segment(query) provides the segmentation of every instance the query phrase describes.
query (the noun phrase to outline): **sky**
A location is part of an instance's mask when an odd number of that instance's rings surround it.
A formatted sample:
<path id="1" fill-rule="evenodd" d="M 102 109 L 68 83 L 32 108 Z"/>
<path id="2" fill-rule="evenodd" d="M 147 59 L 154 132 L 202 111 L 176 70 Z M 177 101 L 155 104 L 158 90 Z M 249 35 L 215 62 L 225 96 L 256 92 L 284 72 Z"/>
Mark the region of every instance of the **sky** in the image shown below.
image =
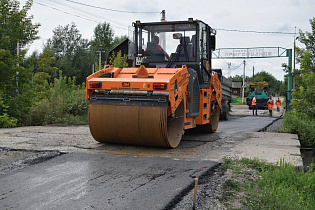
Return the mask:
<path id="1" fill-rule="evenodd" d="M 39 33 L 40 39 L 35 41 L 28 47 L 30 53 L 36 50 L 41 52 L 43 44 L 47 39 L 52 37 L 54 29 L 59 26 L 64 26 L 71 23 L 75 23 L 80 31 L 83 37 L 91 40 L 93 37 L 93 31 L 98 23 L 109 22 L 113 28 L 115 36 L 128 35 L 128 26 L 137 20 L 144 22 L 156 22 L 161 20 L 161 11 L 165 10 L 167 21 L 185 20 L 192 18 L 201 20 L 213 28 L 217 30 L 216 41 L 216 48 L 245 48 L 268 47 L 280 47 L 286 49 L 293 49 L 293 45 L 295 38 L 299 36 L 299 30 L 311 32 L 311 28 L 309 20 L 315 17 L 315 0 L 266 0 L 262 1 L 252 0 L 179 0 L 152 0 L 148 1 L 138 0 L 105 0 L 101 1 L 91 0 L 34 0 L 33 6 L 29 14 L 34 16 L 33 23 L 40 23 Z M 252 76 L 254 67 L 254 72 L 266 71 L 279 80 L 284 80 L 284 72 L 281 63 L 288 63 L 288 57 L 278 57 L 276 58 L 257 58 L 245 60 L 245 76 Z M 224 76 L 243 75 L 244 65 L 242 64 L 244 59 L 221 59 L 213 59 L 213 68 L 219 68 L 223 69 Z M 295 42 L 299 47 L 303 47 L 303 43 Z M 21 6 L 25 4 L 25 0 L 20 0 Z M 228 71 L 228 63 L 231 63 L 230 71 Z M 280 32 L 278 33 L 264 33 L 266 32 Z"/>

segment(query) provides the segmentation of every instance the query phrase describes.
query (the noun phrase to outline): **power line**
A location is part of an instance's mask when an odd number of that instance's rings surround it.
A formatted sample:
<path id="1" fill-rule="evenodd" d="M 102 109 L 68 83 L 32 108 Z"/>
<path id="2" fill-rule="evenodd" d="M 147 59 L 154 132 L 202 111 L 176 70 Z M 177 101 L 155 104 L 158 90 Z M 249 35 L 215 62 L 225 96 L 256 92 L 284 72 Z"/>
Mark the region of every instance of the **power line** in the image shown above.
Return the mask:
<path id="1" fill-rule="evenodd" d="M 38 4 L 39 4 L 39 5 L 53 9 L 64 13 L 69 15 L 76 16 L 76 17 L 84 19 L 92 22 L 99 23 L 98 21 L 92 20 L 88 18 L 83 17 L 78 15 L 67 12 L 54 7 L 43 4 L 38 2 L 33 2 Z"/>
<path id="2" fill-rule="evenodd" d="M 116 23 L 118 25 L 125 26 L 123 27 L 127 27 L 129 26 L 125 25 L 122 23 L 112 20 L 108 18 L 103 17 L 94 13 L 86 11 L 87 10 L 78 9 L 80 8 L 74 7 L 69 5 L 56 0 L 48 0 L 50 1 L 63 6 L 67 8 L 70 8 L 76 11 L 80 11 L 81 12 L 92 16 L 93 17 L 97 17 L 103 20 L 103 19 L 107 19 L 110 22 Z M 126 30 L 126 28 L 123 28 L 115 27 L 121 29 Z"/>
<path id="3" fill-rule="evenodd" d="M 243 66 L 243 61 L 237 66 L 233 66 L 233 69 L 229 70 L 232 71 L 237 70 L 242 64 Z"/>
<path id="4" fill-rule="evenodd" d="M 106 8 L 92 5 L 82 3 L 70 0 L 66 0 L 66 1 L 77 4 L 85 6 L 94 8 L 101 9 L 109 11 L 119 12 L 126 13 L 161 13 L 159 12 L 144 12 L 132 11 L 128 11 L 113 9 Z"/>
<path id="5" fill-rule="evenodd" d="M 292 32 L 274 32 L 260 31 L 248 30 L 244 30 L 228 29 L 216 29 L 214 30 L 221 31 L 219 30 L 223 31 L 236 32 L 251 33 L 269 34 L 286 34 L 293 35 L 297 33 Z"/>
<path id="6" fill-rule="evenodd" d="M 93 22 L 98 23 L 100 23 L 100 21 L 93 20 L 89 18 L 83 17 L 80 15 L 75 14 L 65 11 L 62 10 L 52 6 L 50 6 L 37 2 L 34 1 L 34 3 L 36 3 L 42 6 L 47 7 L 53 9 L 57 11 L 63 12 L 63 13 L 77 17 L 83 19 Z M 127 30 L 127 29 L 115 26 L 112 26 L 112 27 L 120 29 Z"/>

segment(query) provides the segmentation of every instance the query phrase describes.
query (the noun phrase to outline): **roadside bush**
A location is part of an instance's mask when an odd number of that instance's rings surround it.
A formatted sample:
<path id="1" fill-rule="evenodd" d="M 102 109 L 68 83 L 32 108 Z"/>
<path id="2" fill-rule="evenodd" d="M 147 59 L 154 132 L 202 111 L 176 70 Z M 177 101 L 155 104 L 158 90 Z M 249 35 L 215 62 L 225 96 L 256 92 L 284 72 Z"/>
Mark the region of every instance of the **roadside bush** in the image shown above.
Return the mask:
<path id="1" fill-rule="evenodd" d="M 120 49 L 117 53 L 117 54 L 116 56 L 114 52 L 113 52 L 109 59 L 109 64 L 113 67 L 117 67 L 122 68 L 128 65 L 127 60 L 127 55 L 122 55 L 122 53 Z"/>
<path id="2" fill-rule="evenodd" d="M 58 123 L 67 124 L 71 124 L 72 121 L 75 124 L 87 124 L 88 101 L 85 97 L 85 84 L 80 85 L 76 85 L 76 77 L 68 78 L 62 75 L 61 70 L 59 74 L 59 79 L 55 77 L 54 83 L 50 84 L 49 87 L 48 96 L 37 102 L 33 105 L 31 113 L 32 123 L 34 125 L 41 125 Z"/>
<path id="3" fill-rule="evenodd" d="M 51 114 L 47 112 L 50 110 L 50 103 L 48 99 L 43 99 L 39 101 L 34 103 L 35 104 L 31 107 L 30 116 L 31 120 L 30 125 L 34 125 L 36 126 L 40 125 L 49 124 Z"/>
<path id="4" fill-rule="evenodd" d="M 303 147 L 307 147 L 314 148 L 315 150 L 315 120 L 308 117 L 304 115 L 297 115 L 293 113 L 286 113 L 283 119 L 283 131 L 291 133 L 297 134 L 299 138 L 301 146 Z"/>
<path id="5" fill-rule="evenodd" d="M 315 91 L 315 77 L 314 68 L 312 65 L 312 60 L 314 60 L 314 57 L 309 49 L 299 52 L 301 53 L 300 68 L 299 72 L 301 75 L 301 79 L 300 86 L 297 90 L 293 90 L 292 94 L 293 98 L 291 102 L 291 106 L 292 113 L 286 113 L 283 123 L 283 130 L 288 132 L 298 134 L 300 142 L 302 147 L 311 147 L 315 149 Z M 302 40 L 309 44 L 315 42 L 309 42 L 302 32 L 301 36 Z M 312 27 L 315 22 L 311 21 Z M 313 35 L 309 34 L 310 40 Z"/>
<path id="6" fill-rule="evenodd" d="M 9 107 L 4 104 L 0 94 L 0 128 L 7 128 L 16 127 L 17 125 L 17 121 L 19 121 L 15 118 L 10 116 L 7 112 L 7 110 Z"/>

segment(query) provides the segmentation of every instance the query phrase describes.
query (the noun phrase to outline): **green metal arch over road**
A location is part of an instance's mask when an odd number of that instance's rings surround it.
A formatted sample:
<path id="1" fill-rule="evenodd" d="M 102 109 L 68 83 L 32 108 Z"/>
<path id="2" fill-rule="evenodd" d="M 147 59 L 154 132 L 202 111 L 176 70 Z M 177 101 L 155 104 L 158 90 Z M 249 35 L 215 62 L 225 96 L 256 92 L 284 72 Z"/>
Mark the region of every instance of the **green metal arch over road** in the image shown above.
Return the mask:
<path id="1" fill-rule="evenodd" d="M 287 96 L 286 98 L 287 110 L 291 110 L 290 101 L 291 103 L 292 95 L 292 49 L 287 49 L 279 47 L 256 47 L 254 48 L 219 48 L 212 52 L 212 58 L 215 59 L 242 59 L 263 58 L 288 57 L 288 79 Z"/>

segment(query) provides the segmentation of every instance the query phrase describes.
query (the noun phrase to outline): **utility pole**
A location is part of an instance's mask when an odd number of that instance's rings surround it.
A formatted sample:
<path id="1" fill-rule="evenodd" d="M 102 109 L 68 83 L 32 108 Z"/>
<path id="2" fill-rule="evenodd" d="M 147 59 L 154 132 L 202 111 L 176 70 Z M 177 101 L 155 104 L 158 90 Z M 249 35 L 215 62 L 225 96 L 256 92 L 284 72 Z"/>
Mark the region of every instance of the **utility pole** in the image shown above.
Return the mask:
<path id="1" fill-rule="evenodd" d="M 161 15 L 161 22 L 164 22 L 165 20 L 165 10 L 162 10 Z"/>
<path id="2" fill-rule="evenodd" d="M 106 52 L 104 51 L 96 51 L 96 53 L 99 53 L 99 70 L 101 70 L 101 56 L 102 52 Z"/>
<path id="3" fill-rule="evenodd" d="M 231 75 L 231 63 L 232 62 L 228 63 L 228 76 L 230 79 Z"/>
<path id="4" fill-rule="evenodd" d="M 294 46 L 293 53 L 293 89 L 295 89 L 295 44 L 296 36 L 295 38 L 296 30 L 296 25 L 295 28 L 294 40 L 294 44 L 293 48 Z"/>
<path id="5" fill-rule="evenodd" d="M 254 65 L 253 68 L 253 82 L 255 82 L 254 77 Z"/>
<path id="6" fill-rule="evenodd" d="M 242 94 L 242 103 L 244 103 L 244 97 L 245 83 L 245 60 L 242 62 L 244 63 L 243 74 L 243 79 Z"/>
<path id="7" fill-rule="evenodd" d="M 288 59 L 288 85 L 287 92 L 286 107 L 286 111 L 291 111 L 291 105 L 290 105 L 292 97 L 292 49 L 287 49 L 286 51 Z"/>
<path id="8" fill-rule="evenodd" d="M 19 77 L 19 72 L 17 69 L 16 74 L 16 93 L 20 92 L 19 91 L 18 84 L 19 86 L 19 80 L 18 75 Z M 17 46 L 17 57 L 19 61 L 19 50 L 20 48 L 19 41 L 18 39 Z M 17 63 L 17 66 L 19 66 L 19 63 Z"/>
<path id="9" fill-rule="evenodd" d="M 160 41 L 160 44 L 163 49 L 166 49 L 166 44 L 165 33 L 160 33 L 159 37 Z M 165 10 L 162 10 L 161 15 L 161 22 L 165 22 L 166 20 L 165 14 Z"/>

